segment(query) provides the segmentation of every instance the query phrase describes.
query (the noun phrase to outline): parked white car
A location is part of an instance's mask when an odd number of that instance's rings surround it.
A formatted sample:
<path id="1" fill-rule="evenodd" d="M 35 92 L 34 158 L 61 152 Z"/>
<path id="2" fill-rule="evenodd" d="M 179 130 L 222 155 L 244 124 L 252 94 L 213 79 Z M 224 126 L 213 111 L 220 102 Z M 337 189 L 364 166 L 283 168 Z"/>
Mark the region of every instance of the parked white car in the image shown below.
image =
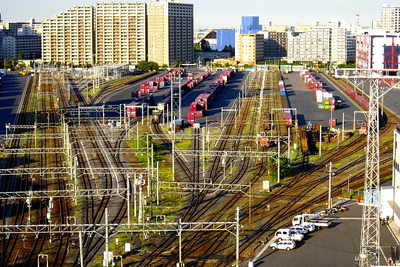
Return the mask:
<path id="1" fill-rule="evenodd" d="M 295 248 L 296 246 L 295 242 L 291 240 L 283 240 L 285 241 L 281 241 L 273 243 L 269 246 L 274 250 L 281 249 L 290 250 Z"/>
<path id="2" fill-rule="evenodd" d="M 297 233 L 290 230 L 292 229 L 286 228 L 284 229 L 280 229 L 275 232 L 275 237 L 278 241 L 287 240 L 299 241 L 303 240 L 304 236 L 303 234 Z"/>
<path id="3" fill-rule="evenodd" d="M 316 226 L 312 223 L 306 223 L 301 226 L 306 229 L 307 229 L 309 233 L 314 231 L 316 230 Z"/>

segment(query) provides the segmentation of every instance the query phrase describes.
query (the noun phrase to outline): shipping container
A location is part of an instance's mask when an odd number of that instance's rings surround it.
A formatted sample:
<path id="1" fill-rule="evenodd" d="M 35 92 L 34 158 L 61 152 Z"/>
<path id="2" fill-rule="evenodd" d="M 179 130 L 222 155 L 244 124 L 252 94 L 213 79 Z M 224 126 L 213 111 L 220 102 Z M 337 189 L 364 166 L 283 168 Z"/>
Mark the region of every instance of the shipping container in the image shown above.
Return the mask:
<path id="1" fill-rule="evenodd" d="M 128 117 L 136 117 L 141 115 L 141 107 L 142 107 L 140 103 L 138 102 L 131 102 L 131 103 L 125 106 L 126 110 L 126 113 Z"/>
<path id="2" fill-rule="evenodd" d="M 336 118 L 332 118 L 330 119 L 329 120 L 329 126 L 334 127 L 337 125 L 337 119 Z"/>

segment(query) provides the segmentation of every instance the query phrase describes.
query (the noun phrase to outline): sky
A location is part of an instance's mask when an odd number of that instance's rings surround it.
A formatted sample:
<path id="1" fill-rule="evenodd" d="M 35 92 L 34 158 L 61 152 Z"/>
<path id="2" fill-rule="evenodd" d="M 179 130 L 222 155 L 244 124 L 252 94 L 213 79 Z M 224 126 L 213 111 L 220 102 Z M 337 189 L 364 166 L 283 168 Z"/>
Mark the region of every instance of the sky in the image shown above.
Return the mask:
<path id="1" fill-rule="evenodd" d="M 317 21 L 324 24 L 330 21 L 330 19 L 335 17 L 343 21 L 350 23 L 355 23 L 355 14 L 360 14 L 360 19 L 361 25 L 370 26 L 372 20 L 379 19 L 381 7 L 385 3 L 395 6 L 399 6 L 400 2 L 393 0 L 337 0 L 333 1 L 319 0 L 286 0 L 282 1 L 276 0 L 175 0 L 194 4 L 194 28 L 239 28 L 241 23 L 241 16 L 258 16 L 261 24 L 265 24 L 270 21 L 275 25 L 308 25 Z M 102 0 L 98 1 L 92 0 L 22 0 L 14 1 L 10 0 L 0 6 L 0 11 L 2 20 L 8 22 L 27 21 L 32 18 L 38 21 L 42 21 L 47 18 L 52 17 L 65 10 L 76 5 L 95 5 L 96 2 L 128 2 L 128 0 Z M 129 2 L 149 2 L 145 0 L 129 0 Z"/>

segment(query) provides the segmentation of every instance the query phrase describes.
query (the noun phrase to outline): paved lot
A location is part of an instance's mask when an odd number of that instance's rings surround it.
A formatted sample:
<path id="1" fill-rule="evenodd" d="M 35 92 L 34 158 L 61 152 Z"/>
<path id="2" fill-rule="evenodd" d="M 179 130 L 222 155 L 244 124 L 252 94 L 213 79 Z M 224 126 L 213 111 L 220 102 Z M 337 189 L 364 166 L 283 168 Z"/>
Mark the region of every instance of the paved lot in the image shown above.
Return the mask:
<path id="1" fill-rule="evenodd" d="M 287 91 L 287 97 L 290 107 L 297 108 L 299 126 L 305 126 L 307 121 L 320 124 L 324 127 L 328 127 L 328 122 L 331 117 L 331 110 L 319 109 L 315 100 L 314 99 L 314 92 L 307 87 L 301 78 L 299 72 L 292 72 L 284 75 L 284 80 Z M 343 113 L 344 115 L 344 125 L 345 129 L 351 129 L 354 118 L 354 111 L 359 110 L 357 106 L 332 84 L 321 75 L 320 74 L 314 75 L 317 79 L 323 83 L 323 88 L 330 92 L 332 92 L 334 97 L 340 97 L 343 101 L 343 108 L 332 111 L 332 118 L 337 118 L 337 127 L 342 127 L 343 119 Z M 357 114 L 356 119 L 361 123 L 364 118 L 363 114 Z"/>
<path id="2" fill-rule="evenodd" d="M 0 86 L 0 134 L 5 134 L 5 125 L 9 123 L 11 124 L 15 124 L 15 121 L 21 99 L 22 94 L 29 76 L 22 76 L 14 72 L 9 72 L 2 82 L 2 86 Z"/>
<path id="3" fill-rule="evenodd" d="M 332 227 L 328 229 L 322 229 L 307 236 L 304 241 L 298 243 L 298 247 L 291 251 L 280 250 L 274 251 L 268 247 L 262 254 L 257 255 L 257 259 L 253 265 L 258 267 L 267 266 L 277 266 L 304 267 L 302 266 L 317 267 L 321 266 L 328 267 L 355 267 L 355 257 L 359 252 L 360 246 L 361 224 L 362 206 L 357 205 L 354 200 L 345 204 L 350 208 L 347 212 L 337 213 L 331 217 L 335 219 Z M 382 248 L 386 255 L 381 258 L 381 263 L 385 264 L 387 258 L 390 252 L 390 246 L 397 244 L 393 236 L 387 226 L 381 226 L 381 240 Z"/>

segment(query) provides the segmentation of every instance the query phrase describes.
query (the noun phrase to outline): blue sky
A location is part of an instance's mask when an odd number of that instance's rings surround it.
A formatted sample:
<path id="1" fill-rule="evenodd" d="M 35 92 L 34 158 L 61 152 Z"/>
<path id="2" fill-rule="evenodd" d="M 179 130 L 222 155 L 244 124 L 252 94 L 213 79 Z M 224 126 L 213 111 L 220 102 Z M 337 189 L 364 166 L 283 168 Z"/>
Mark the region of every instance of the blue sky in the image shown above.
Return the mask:
<path id="1" fill-rule="evenodd" d="M 360 13 L 360 20 L 362 25 L 370 25 L 372 20 L 379 19 L 380 10 L 383 4 L 387 3 L 391 5 L 400 5 L 399 1 L 365 0 L 337 0 L 333 1 L 315 0 L 285 0 L 283 1 L 257 0 L 182 0 L 185 2 L 194 4 L 195 14 L 195 28 L 239 28 L 241 21 L 241 16 L 259 16 L 261 24 L 270 20 L 274 24 L 287 24 L 291 25 L 306 24 L 310 24 L 315 21 L 323 23 L 328 22 L 331 18 L 335 17 L 350 23 L 354 22 L 356 13 Z M 18 0 L 10 1 L 10 0 L 0 6 L 0 12 L 4 21 L 26 21 L 30 18 L 34 18 L 38 21 L 42 21 L 46 18 L 51 17 L 75 5 L 93 5 L 97 2 L 127 2 L 127 0 L 55 0 Z M 144 0 L 130 0 L 130 2 L 148 2 Z"/>

